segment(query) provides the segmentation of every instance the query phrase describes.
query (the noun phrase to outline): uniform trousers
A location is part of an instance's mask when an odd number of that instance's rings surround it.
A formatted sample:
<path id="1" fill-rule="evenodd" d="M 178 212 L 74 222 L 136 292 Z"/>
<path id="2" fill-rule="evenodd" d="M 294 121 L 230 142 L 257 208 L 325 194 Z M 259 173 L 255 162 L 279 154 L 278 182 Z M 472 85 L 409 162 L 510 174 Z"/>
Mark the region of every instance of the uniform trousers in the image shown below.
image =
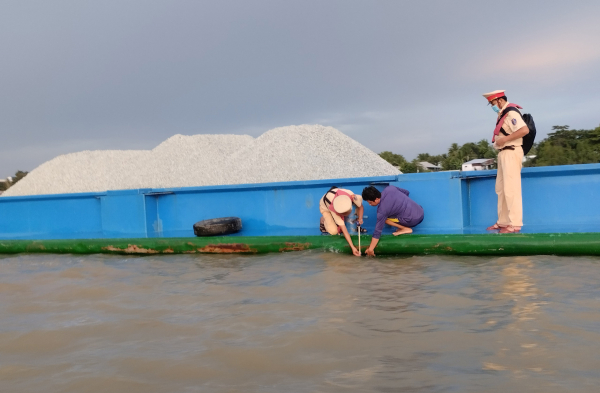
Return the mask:
<path id="1" fill-rule="evenodd" d="M 498 225 L 503 227 L 508 226 L 520 227 L 523 226 L 522 192 L 521 187 L 521 174 L 523 154 L 523 150 L 521 146 L 515 146 L 514 150 L 505 149 L 499 152 L 497 161 L 498 166 L 495 190 L 498 196 Z"/>
<path id="2" fill-rule="evenodd" d="M 321 221 L 320 223 L 322 227 L 324 227 L 327 232 L 332 235 L 336 235 L 340 233 L 340 231 L 333 217 L 334 212 L 332 212 L 321 204 L 320 207 L 320 211 L 322 215 Z"/>

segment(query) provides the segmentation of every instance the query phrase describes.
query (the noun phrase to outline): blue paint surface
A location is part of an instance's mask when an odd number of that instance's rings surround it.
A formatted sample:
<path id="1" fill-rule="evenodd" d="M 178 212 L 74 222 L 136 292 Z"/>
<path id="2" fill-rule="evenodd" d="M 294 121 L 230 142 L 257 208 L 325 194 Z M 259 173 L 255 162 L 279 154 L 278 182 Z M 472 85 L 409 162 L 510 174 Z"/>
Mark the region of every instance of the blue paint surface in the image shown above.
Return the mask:
<path id="1" fill-rule="evenodd" d="M 546 167 L 524 168 L 522 172 L 522 182 L 524 227 L 521 232 L 528 233 L 551 232 L 595 232 L 600 231 L 600 206 L 597 201 L 600 194 L 600 164 L 587 164 Z M 470 221 L 465 226 L 465 232 L 474 233 L 481 233 L 481 227 L 486 227 L 493 224 L 497 220 L 496 206 L 497 200 L 494 188 L 496 171 L 465 172 L 461 174 L 468 184 Z"/>
<path id="2" fill-rule="evenodd" d="M 192 225 L 199 220 L 236 215 L 242 219 L 244 229 L 237 235 L 250 236 L 273 235 L 319 235 L 319 200 L 332 185 L 345 187 L 359 194 L 365 186 L 374 184 L 381 189 L 389 184 L 408 189 L 411 197 L 425 209 L 425 220 L 415 228 L 415 233 L 431 234 L 456 233 L 485 233 L 485 228 L 495 222 L 497 199 L 494 189 L 496 170 L 472 172 L 451 171 L 447 172 L 409 174 L 394 176 L 239 185 L 159 189 L 120 190 L 97 193 L 70 194 L 0 198 L 0 239 L 103 238 L 167 237 L 181 237 L 194 236 Z M 523 168 L 524 232 L 600 232 L 600 207 L 596 201 L 600 191 L 600 164 Z M 376 209 L 365 204 L 365 228 L 372 232 L 376 219 Z M 383 233 L 391 233 L 393 229 L 389 228 Z"/>

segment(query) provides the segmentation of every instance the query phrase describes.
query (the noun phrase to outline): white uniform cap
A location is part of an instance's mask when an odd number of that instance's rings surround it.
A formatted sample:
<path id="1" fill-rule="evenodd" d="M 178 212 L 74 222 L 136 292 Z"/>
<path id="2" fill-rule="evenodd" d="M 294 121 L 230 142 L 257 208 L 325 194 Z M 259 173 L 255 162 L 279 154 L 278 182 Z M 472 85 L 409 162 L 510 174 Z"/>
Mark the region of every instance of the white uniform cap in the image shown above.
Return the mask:
<path id="1" fill-rule="evenodd" d="M 352 201 L 350 197 L 346 195 L 339 195 L 334 198 L 333 203 L 333 207 L 336 212 L 340 214 L 348 212 L 350 212 L 352 208 Z"/>
<path id="2" fill-rule="evenodd" d="M 491 91 L 493 92 L 483 94 L 484 97 L 490 102 L 495 99 L 498 98 L 499 98 L 505 95 L 505 90 L 494 90 L 496 91 Z"/>

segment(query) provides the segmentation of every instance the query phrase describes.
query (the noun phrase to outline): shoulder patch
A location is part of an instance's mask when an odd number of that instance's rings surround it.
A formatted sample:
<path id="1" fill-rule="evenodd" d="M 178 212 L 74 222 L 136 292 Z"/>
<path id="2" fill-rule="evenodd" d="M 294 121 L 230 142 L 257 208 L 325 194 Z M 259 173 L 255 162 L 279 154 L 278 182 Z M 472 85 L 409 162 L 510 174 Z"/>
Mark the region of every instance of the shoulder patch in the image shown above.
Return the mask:
<path id="1" fill-rule="evenodd" d="M 513 125 L 516 125 L 517 123 L 517 119 L 513 118 L 511 121 Z"/>

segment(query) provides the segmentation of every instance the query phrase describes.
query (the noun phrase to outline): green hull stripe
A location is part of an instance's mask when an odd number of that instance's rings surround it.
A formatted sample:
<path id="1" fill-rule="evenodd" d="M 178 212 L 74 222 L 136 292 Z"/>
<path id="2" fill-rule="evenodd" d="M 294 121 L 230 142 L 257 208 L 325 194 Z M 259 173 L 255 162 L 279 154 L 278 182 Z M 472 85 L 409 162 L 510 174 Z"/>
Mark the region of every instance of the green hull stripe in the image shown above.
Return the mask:
<path id="1" fill-rule="evenodd" d="M 271 236 L 267 237 L 146 238 L 128 239 L 75 239 L 53 240 L 0 240 L 0 254 L 30 253 L 111 254 L 133 254 L 137 255 L 158 254 L 235 253 L 248 254 L 259 254 L 313 249 L 331 252 L 352 253 L 344 238 L 337 236 L 303 236 L 287 237 Z M 377 255 L 418 255 L 437 254 L 460 255 L 600 255 L 600 233 L 561 233 L 559 234 L 522 234 L 426 235 L 382 236 L 375 251 Z M 361 247 L 364 252 L 371 240 L 371 236 L 361 236 Z M 357 245 L 356 236 L 352 238 Z"/>

